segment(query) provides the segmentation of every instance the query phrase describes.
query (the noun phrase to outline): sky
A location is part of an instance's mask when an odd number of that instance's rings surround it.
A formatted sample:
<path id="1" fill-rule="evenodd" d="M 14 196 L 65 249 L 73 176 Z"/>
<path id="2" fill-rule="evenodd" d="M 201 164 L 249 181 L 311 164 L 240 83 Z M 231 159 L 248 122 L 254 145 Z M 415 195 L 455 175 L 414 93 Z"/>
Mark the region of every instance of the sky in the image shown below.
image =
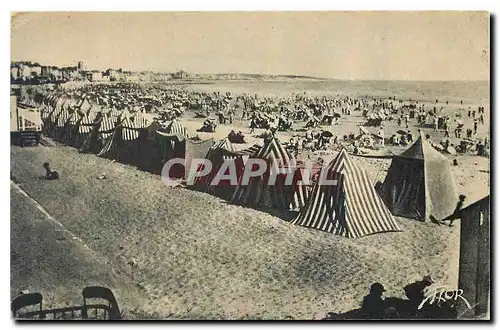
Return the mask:
<path id="1" fill-rule="evenodd" d="M 329 78 L 359 80 L 489 80 L 489 17 L 487 12 L 174 12 L 126 13 L 96 12 L 42 13 L 13 13 L 11 36 L 11 61 L 30 60 L 46 65 L 69 66 L 82 60 L 89 69 L 120 68 L 133 71 L 149 70 L 167 72 L 182 70 L 193 73 L 245 73 L 302 75 Z"/>

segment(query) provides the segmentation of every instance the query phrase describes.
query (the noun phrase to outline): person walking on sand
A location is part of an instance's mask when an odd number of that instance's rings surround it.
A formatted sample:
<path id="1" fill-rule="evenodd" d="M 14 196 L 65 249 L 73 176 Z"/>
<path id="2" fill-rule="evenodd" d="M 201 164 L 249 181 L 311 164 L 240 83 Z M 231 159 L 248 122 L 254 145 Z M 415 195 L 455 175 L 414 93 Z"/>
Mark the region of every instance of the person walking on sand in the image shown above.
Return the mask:
<path id="1" fill-rule="evenodd" d="M 453 213 L 449 216 L 442 220 L 442 222 L 449 220 L 450 220 L 449 228 L 453 226 L 454 219 L 455 220 L 460 218 L 460 212 L 465 202 L 466 196 L 464 195 L 460 195 L 459 197 L 459 201 L 458 201 L 455 209 Z"/>
<path id="2" fill-rule="evenodd" d="M 449 131 L 448 124 L 445 124 L 444 129 L 444 137 L 449 137 Z"/>
<path id="3" fill-rule="evenodd" d="M 253 134 L 255 130 L 256 126 L 257 126 L 255 117 L 252 117 L 250 124 L 250 134 Z"/>

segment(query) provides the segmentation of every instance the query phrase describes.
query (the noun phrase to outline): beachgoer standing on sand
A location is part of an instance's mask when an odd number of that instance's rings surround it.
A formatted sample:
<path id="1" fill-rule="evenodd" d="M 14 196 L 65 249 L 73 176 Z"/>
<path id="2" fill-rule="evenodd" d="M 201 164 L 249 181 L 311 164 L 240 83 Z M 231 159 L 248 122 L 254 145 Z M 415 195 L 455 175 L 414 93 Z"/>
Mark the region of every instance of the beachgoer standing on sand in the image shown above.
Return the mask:
<path id="1" fill-rule="evenodd" d="M 370 293 L 363 298 L 362 306 L 361 308 L 363 315 L 365 319 L 382 319 L 384 315 L 385 307 L 385 302 L 383 296 L 385 289 L 382 284 L 378 283 L 371 284 Z"/>
<path id="2" fill-rule="evenodd" d="M 250 134 L 254 133 L 256 126 L 257 126 L 256 123 L 255 117 L 252 117 L 250 124 L 250 129 L 251 127 Z"/>
<path id="3" fill-rule="evenodd" d="M 434 117 L 434 132 L 437 132 L 438 130 L 438 118 L 436 117 Z"/>
<path id="4" fill-rule="evenodd" d="M 381 126 L 378 132 L 377 131 L 377 135 L 381 138 L 381 146 L 384 147 L 385 147 L 385 138 L 383 126 Z"/>
<path id="5" fill-rule="evenodd" d="M 474 122 L 474 134 L 477 134 L 478 121 L 475 117 Z"/>
<path id="6" fill-rule="evenodd" d="M 413 142 L 413 137 L 410 130 L 409 132 L 408 130 L 406 137 L 408 142 L 411 143 Z"/>

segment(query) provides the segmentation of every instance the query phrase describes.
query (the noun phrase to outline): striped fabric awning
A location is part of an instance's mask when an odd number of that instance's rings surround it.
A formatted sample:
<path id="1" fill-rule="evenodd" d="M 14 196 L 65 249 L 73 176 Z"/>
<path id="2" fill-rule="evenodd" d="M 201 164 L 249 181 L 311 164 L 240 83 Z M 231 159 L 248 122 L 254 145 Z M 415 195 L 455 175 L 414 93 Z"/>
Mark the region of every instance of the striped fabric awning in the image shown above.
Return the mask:
<path id="1" fill-rule="evenodd" d="M 78 122 L 80 118 L 80 116 L 77 111 L 74 111 L 74 112 L 70 114 L 68 122 L 69 125 L 77 125 Z"/>
<path id="2" fill-rule="evenodd" d="M 235 150 L 234 146 L 233 145 L 229 140 L 230 139 L 226 138 L 222 140 L 220 140 L 215 142 L 211 149 L 212 150 L 219 149 L 217 148 L 222 148 L 229 151 L 234 152 Z"/>
<path id="3" fill-rule="evenodd" d="M 81 119 L 79 127 L 79 133 L 89 133 L 91 132 L 94 125 L 95 115 L 95 113 L 91 112 L 81 117 Z"/>
<path id="4" fill-rule="evenodd" d="M 250 147 L 242 150 L 236 151 L 234 152 L 237 154 L 242 155 L 251 156 L 259 152 L 262 147 L 263 146 L 257 145 L 259 144 L 255 144 Z"/>
<path id="5" fill-rule="evenodd" d="M 140 124 L 142 123 L 136 123 L 134 119 L 135 118 L 126 117 L 122 122 L 122 140 L 126 140 L 126 141 L 138 139 L 140 131 L 141 128 L 145 128 Z"/>
<path id="6" fill-rule="evenodd" d="M 66 124 L 70 117 L 70 114 L 68 110 L 64 109 L 60 111 L 57 117 L 57 127 L 65 127 Z"/>
<path id="7" fill-rule="evenodd" d="M 333 233 L 350 238 L 356 238 L 380 232 L 401 231 L 400 227 L 375 190 L 370 181 L 366 172 L 357 166 L 350 158 L 346 150 L 342 149 L 335 159 L 325 169 L 327 180 L 337 180 L 336 185 L 321 185 L 317 183 L 314 187 L 310 198 L 306 206 L 292 223 Z"/>
<path id="8" fill-rule="evenodd" d="M 173 120 L 167 127 L 165 131 L 170 134 L 179 134 L 188 137 L 187 130 L 178 120 Z"/>
<path id="9" fill-rule="evenodd" d="M 234 167 L 237 172 L 237 180 L 244 166 L 245 161 L 242 154 L 238 154 L 234 152 L 234 148 L 230 145 L 231 149 L 228 149 L 224 139 L 220 141 L 216 142 L 208 152 L 205 158 L 211 162 L 212 168 L 209 174 L 202 176 L 196 178 L 194 184 L 199 190 L 211 193 L 215 193 L 217 196 L 217 191 L 216 186 L 211 185 L 216 175 L 222 167 L 225 161 L 234 162 Z M 231 184 L 224 181 L 218 187 L 227 189 Z M 233 187 L 236 188 L 237 185 Z"/>
<path id="10" fill-rule="evenodd" d="M 116 121 L 114 118 L 105 115 L 101 120 L 101 122 L 98 131 L 99 134 L 101 139 L 105 139 L 112 135 L 113 135 L 116 125 Z"/>

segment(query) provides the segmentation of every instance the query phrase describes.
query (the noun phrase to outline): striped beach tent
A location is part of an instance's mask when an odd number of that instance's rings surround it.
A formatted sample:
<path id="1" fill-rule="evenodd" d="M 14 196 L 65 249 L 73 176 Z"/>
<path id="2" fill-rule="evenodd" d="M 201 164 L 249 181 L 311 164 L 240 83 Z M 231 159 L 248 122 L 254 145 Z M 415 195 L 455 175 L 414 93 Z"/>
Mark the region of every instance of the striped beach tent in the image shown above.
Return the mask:
<path id="1" fill-rule="evenodd" d="M 242 183 L 242 176 L 239 180 L 238 185 L 232 197 L 232 203 L 253 207 L 264 208 L 272 208 L 286 210 L 298 210 L 303 207 L 308 199 L 309 191 L 308 186 L 302 183 L 302 172 L 297 166 L 297 162 L 294 156 L 287 151 L 276 138 L 272 140 L 249 157 L 256 158 L 265 160 L 267 164 L 266 172 L 260 176 L 251 178 L 246 185 Z M 277 173 L 275 182 L 269 185 L 269 178 L 272 173 Z M 291 184 L 287 185 L 286 180 L 288 175 L 294 176 Z"/>
<path id="2" fill-rule="evenodd" d="M 225 199 L 227 200 L 231 200 L 234 193 L 238 186 L 238 180 L 240 179 L 245 167 L 245 165 L 250 156 L 256 153 L 262 147 L 256 144 L 246 149 L 235 151 L 229 151 L 231 150 L 221 148 L 213 155 L 212 159 L 213 170 L 210 176 L 208 176 L 204 183 L 206 186 L 206 192 Z M 212 182 L 215 176 L 221 168 L 222 162 L 232 162 L 236 171 L 236 185 L 233 185 L 230 180 L 222 180 L 216 185 L 211 185 Z M 228 169 L 227 171 L 223 174 L 228 174 Z"/>
<path id="3" fill-rule="evenodd" d="M 122 135 L 117 128 L 121 120 L 114 118 L 112 115 L 104 114 L 100 120 L 97 130 L 97 137 L 96 142 L 98 146 L 102 146 L 99 149 L 98 156 L 103 157 L 109 157 L 113 158 L 116 150 L 115 136 Z"/>
<path id="4" fill-rule="evenodd" d="M 117 118 L 111 115 L 103 115 L 99 125 L 98 131 L 100 139 L 105 140 L 108 138 L 112 135 L 113 135 L 115 129 L 116 123 L 120 121 L 119 118 Z"/>
<path id="5" fill-rule="evenodd" d="M 134 161 L 138 154 L 139 144 L 139 138 L 141 134 L 141 131 L 147 129 L 147 123 L 144 118 L 135 114 L 136 115 L 125 117 L 121 124 L 121 138 L 123 151 L 127 153 L 129 157 L 129 162 Z"/>
<path id="6" fill-rule="evenodd" d="M 118 148 L 119 152 L 117 156 L 120 162 L 131 163 L 135 160 L 138 147 L 138 143 L 139 133 L 140 127 L 137 127 L 133 119 L 128 116 L 123 118 L 120 125 L 117 129 L 115 137 L 114 142 Z"/>
<path id="7" fill-rule="evenodd" d="M 222 148 L 231 152 L 234 152 L 235 150 L 235 149 L 233 145 L 229 140 L 230 139 L 226 138 L 221 140 L 216 141 L 210 150 L 215 150 L 219 148 Z"/>
<path id="8" fill-rule="evenodd" d="M 117 108 L 113 107 L 108 113 L 109 117 L 111 117 L 115 122 L 121 118 L 122 116 L 122 111 L 118 110 Z"/>
<path id="9" fill-rule="evenodd" d="M 211 185 L 216 175 L 222 167 L 225 162 L 232 162 L 237 173 L 236 176 L 236 181 L 239 178 L 244 167 L 244 163 L 248 158 L 248 154 L 242 153 L 235 151 L 233 146 L 230 141 L 227 139 L 217 141 L 207 153 L 206 158 L 211 163 L 212 167 L 210 173 L 201 177 L 197 177 L 194 183 L 194 188 L 200 191 L 206 192 L 225 199 L 230 200 L 237 185 L 232 185 L 230 180 L 222 180 L 216 185 Z M 204 166 L 200 166 L 198 170 L 202 170 Z M 228 174 L 227 170 L 222 174 Z"/>
<path id="10" fill-rule="evenodd" d="M 57 115 L 56 116 L 56 129 L 54 138 L 62 142 L 64 142 L 65 130 L 67 126 L 67 123 L 71 115 L 70 111 L 67 109 L 63 107 L 61 107 L 61 108 Z"/>
<path id="11" fill-rule="evenodd" d="M 169 172 L 170 177 L 181 178 L 185 178 L 190 173 L 184 170 L 186 169 L 190 169 L 191 161 L 194 159 L 202 159 L 206 156 L 210 149 L 214 145 L 214 141 L 212 138 L 207 140 L 197 141 L 191 140 L 180 134 L 170 134 L 160 131 L 156 131 L 156 142 L 158 146 L 162 164 L 173 158 L 179 158 L 184 160 L 184 165 L 174 165 L 170 173 Z"/>
<path id="12" fill-rule="evenodd" d="M 56 133 L 56 129 L 57 125 L 56 124 L 57 120 L 56 119 L 58 112 L 56 108 L 55 103 L 50 101 L 51 99 L 55 101 L 55 95 L 49 95 L 46 100 L 45 106 L 42 109 L 41 113 L 43 124 L 44 122 L 43 129 L 43 133 L 50 137 L 54 137 Z"/>
<path id="13" fill-rule="evenodd" d="M 349 156 L 346 150 L 342 149 L 334 160 L 323 169 L 326 173 L 326 180 L 337 180 L 336 184 L 329 185 L 316 183 L 307 204 L 292 223 L 329 232 L 349 238 L 356 238 L 377 233 L 395 231 L 401 231 L 399 225 L 376 192 L 365 171 L 356 165 Z"/>
<path id="14" fill-rule="evenodd" d="M 253 155 L 257 153 L 262 147 L 262 146 L 258 144 L 255 144 L 251 146 L 243 149 L 241 150 L 234 150 L 239 154 L 240 154 L 244 155 L 248 157 Z M 236 149 L 235 145 L 232 146 Z"/>
<path id="15" fill-rule="evenodd" d="M 204 159 L 209 151 L 213 146 L 215 142 L 213 138 L 207 139 L 208 140 L 195 141 L 188 138 L 184 140 L 185 149 L 185 153 L 184 160 L 185 168 L 184 179 L 188 179 L 189 174 L 190 176 L 190 171 L 196 172 L 197 169 L 191 169 L 191 164 L 192 160 L 197 159 Z"/>
<path id="16" fill-rule="evenodd" d="M 78 126 L 78 130 L 75 143 L 75 147 L 79 148 L 83 146 L 83 145 L 90 137 L 90 135 L 95 126 L 94 121 L 95 121 L 96 113 L 91 111 L 89 111 L 81 115 L 80 120 Z"/>
<path id="17" fill-rule="evenodd" d="M 132 117 L 137 127 L 146 128 L 150 126 L 151 124 L 146 115 L 142 111 L 138 111 L 134 113 Z"/>
<path id="18" fill-rule="evenodd" d="M 68 146 L 73 146 L 77 136 L 78 131 L 78 127 L 81 117 L 77 110 L 70 110 L 70 115 L 67 121 L 64 133 L 64 144 Z"/>

